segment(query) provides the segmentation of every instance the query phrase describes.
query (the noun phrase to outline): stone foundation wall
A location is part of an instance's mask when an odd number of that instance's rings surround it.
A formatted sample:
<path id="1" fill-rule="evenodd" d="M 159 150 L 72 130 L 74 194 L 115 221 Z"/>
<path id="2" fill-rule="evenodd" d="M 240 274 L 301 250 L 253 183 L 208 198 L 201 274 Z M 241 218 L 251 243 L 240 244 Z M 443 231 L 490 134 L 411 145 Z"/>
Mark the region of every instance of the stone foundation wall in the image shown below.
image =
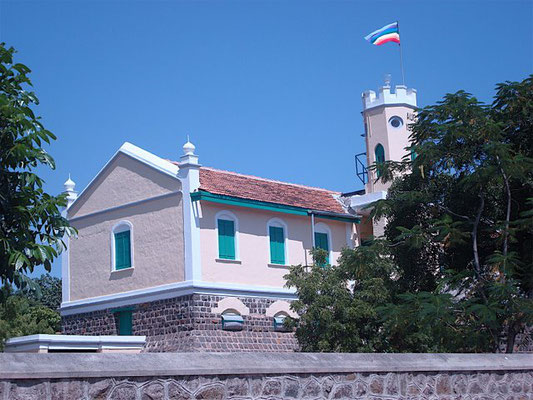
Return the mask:
<path id="1" fill-rule="evenodd" d="M 238 298 L 249 310 L 249 315 L 243 315 L 244 323 L 242 331 L 222 331 L 221 314 L 213 311 L 225 297 L 212 295 L 193 294 L 154 302 L 133 305 L 133 334 L 147 336 L 146 352 L 200 352 L 204 351 L 227 352 L 254 351 L 285 352 L 295 351 L 299 347 L 293 332 L 275 332 L 273 326 L 273 318 L 266 315 L 267 308 L 278 299 L 243 297 Z M 62 317 L 62 333 L 67 334 L 94 335 L 116 335 L 118 325 L 112 308 L 99 311 Z"/>
<path id="2" fill-rule="evenodd" d="M 216 353 L 190 354 L 169 353 L 165 354 L 115 355 L 84 355 L 66 354 L 28 355 L 0 354 L 0 400 L 27 399 L 51 400 L 60 399 L 169 400 L 202 399 L 325 399 L 416 400 L 533 400 L 533 357 L 526 355 L 500 355 L 334 354 L 279 353 L 275 354 L 226 354 Z"/>

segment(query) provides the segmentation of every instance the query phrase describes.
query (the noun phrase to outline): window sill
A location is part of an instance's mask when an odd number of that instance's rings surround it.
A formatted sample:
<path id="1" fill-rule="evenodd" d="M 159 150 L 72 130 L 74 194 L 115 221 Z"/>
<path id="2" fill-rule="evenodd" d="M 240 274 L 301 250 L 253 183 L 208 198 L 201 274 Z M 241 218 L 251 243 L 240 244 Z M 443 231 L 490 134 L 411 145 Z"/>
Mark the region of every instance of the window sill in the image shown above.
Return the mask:
<path id="1" fill-rule="evenodd" d="M 241 264 L 243 263 L 239 260 L 235 260 L 227 259 L 216 258 L 215 261 L 219 263 L 234 264 Z"/>
<path id="2" fill-rule="evenodd" d="M 287 269 L 291 266 L 290 265 L 280 264 L 276 264 L 270 263 L 266 265 L 270 268 L 274 268 Z"/>
<path id="3" fill-rule="evenodd" d="M 134 269 L 133 265 L 132 267 L 125 268 L 121 269 L 114 269 L 110 272 L 113 273 L 119 273 L 127 271 L 133 271 Z"/>

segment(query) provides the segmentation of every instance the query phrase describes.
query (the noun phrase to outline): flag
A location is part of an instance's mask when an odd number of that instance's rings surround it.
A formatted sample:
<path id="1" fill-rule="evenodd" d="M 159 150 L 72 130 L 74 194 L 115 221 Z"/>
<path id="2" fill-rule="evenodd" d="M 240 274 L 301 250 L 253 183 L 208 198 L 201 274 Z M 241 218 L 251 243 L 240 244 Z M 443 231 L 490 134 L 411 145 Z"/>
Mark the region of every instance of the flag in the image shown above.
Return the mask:
<path id="1" fill-rule="evenodd" d="M 365 41 L 366 40 L 375 45 L 381 45 L 388 42 L 394 42 L 399 44 L 400 40 L 398 22 L 394 22 L 379 29 L 371 33 L 365 37 Z"/>

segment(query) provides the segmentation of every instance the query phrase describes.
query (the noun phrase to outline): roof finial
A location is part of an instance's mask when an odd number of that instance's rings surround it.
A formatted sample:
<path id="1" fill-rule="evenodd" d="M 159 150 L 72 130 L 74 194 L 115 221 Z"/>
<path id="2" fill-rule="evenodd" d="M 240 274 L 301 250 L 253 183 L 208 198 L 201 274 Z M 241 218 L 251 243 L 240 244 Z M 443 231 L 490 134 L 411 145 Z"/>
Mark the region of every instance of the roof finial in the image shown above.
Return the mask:
<path id="1" fill-rule="evenodd" d="M 70 173 L 69 172 L 68 179 L 64 182 L 64 186 L 65 192 L 69 193 L 70 192 L 74 192 L 75 187 L 75 183 L 76 182 L 72 181 Z"/>
<path id="2" fill-rule="evenodd" d="M 67 195 L 67 207 L 68 207 L 75 201 L 77 197 L 77 193 L 75 190 L 75 183 L 71 178 L 70 172 L 68 178 L 64 183 L 64 190 Z"/>
<path id="3" fill-rule="evenodd" d="M 189 139 L 189 135 L 187 135 L 187 141 L 183 146 L 183 151 L 185 155 L 194 155 L 195 147 L 190 141 Z"/>

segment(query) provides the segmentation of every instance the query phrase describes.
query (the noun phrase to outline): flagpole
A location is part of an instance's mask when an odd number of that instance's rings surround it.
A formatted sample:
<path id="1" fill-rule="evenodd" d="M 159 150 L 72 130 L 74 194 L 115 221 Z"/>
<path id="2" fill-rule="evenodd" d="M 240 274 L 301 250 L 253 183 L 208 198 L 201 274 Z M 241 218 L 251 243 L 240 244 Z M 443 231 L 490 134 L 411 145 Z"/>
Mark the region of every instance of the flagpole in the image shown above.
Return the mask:
<path id="1" fill-rule="evenodd" d="M 405 87 L 405 77 L 404 72 L 403 55 L 401 43 L 401 39 L 399 25 L 399 21 L 397 21 L 398 30 L 398 34 L 400 37 L 399 49 L 400 53 L 400 59 L 402 78 L 402 83 Z"/>

